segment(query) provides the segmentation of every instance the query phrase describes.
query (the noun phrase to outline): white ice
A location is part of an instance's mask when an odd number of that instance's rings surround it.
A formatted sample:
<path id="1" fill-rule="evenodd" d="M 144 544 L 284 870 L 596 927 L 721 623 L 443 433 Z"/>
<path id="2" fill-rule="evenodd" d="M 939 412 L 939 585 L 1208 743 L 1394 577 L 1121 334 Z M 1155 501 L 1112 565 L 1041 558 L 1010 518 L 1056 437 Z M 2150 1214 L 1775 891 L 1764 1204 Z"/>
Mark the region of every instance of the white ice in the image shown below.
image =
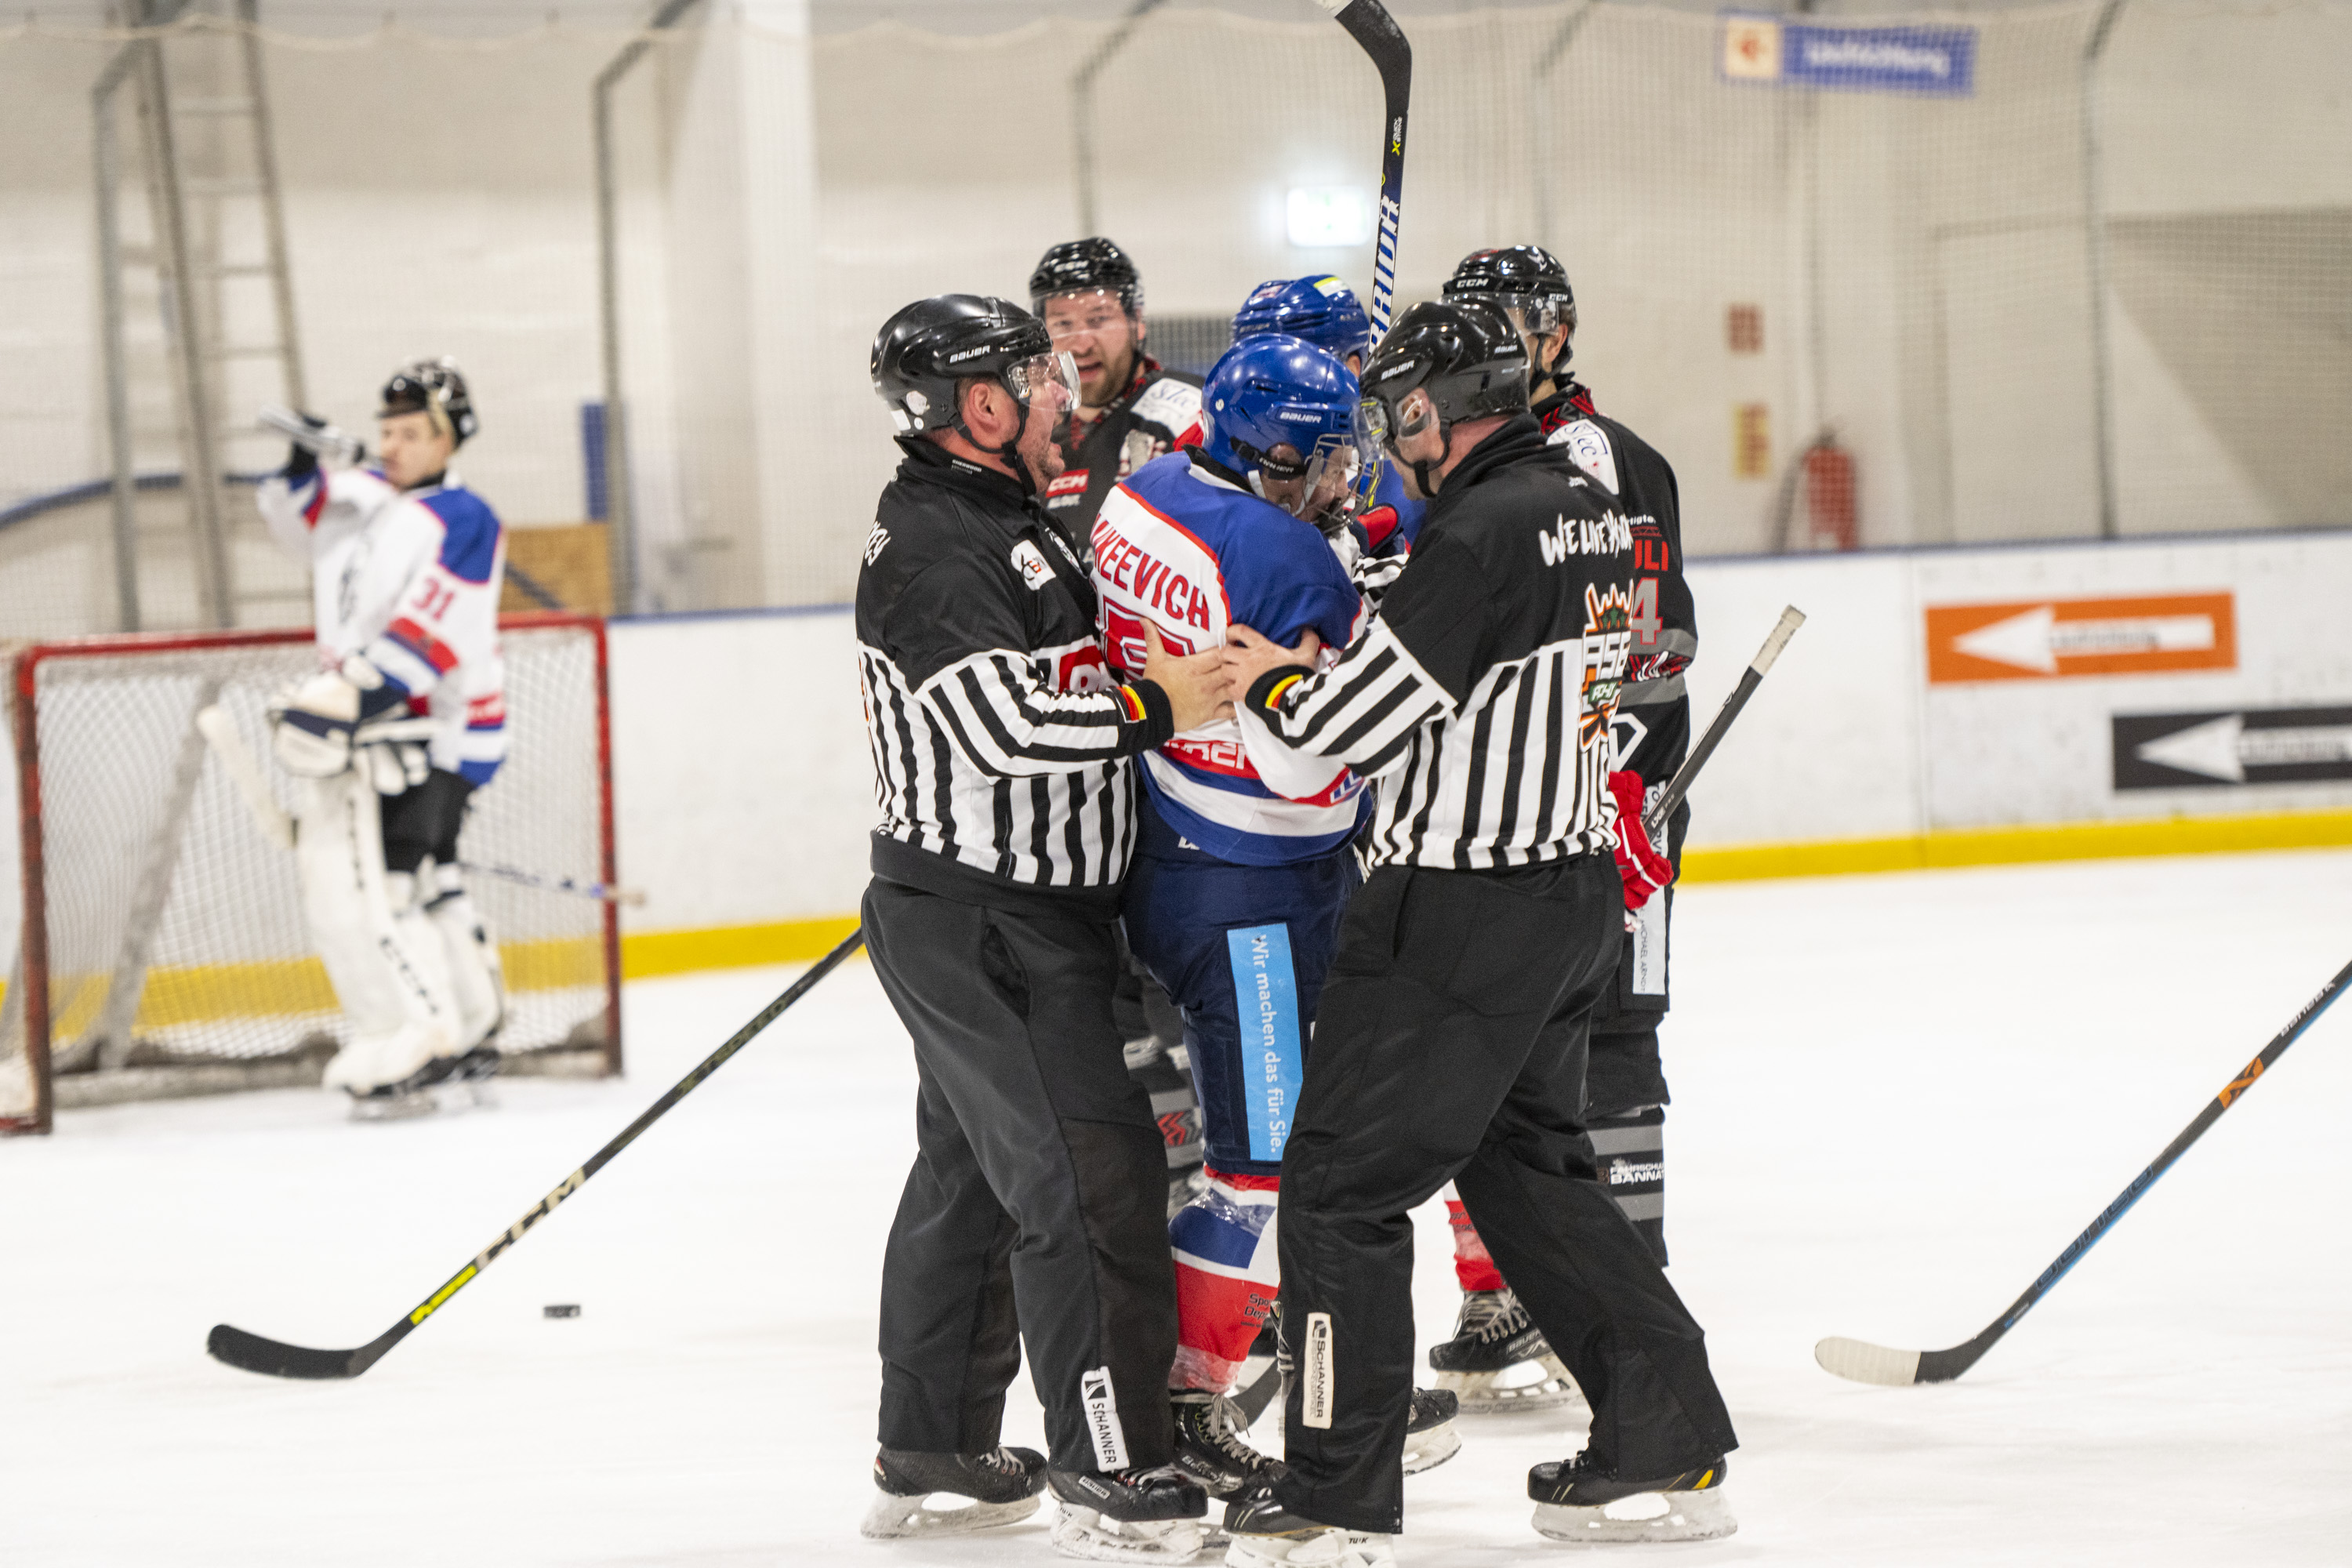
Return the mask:
<path id="1" fill-rule="evenodd" d="M 2278 1564 L 2352 1563 L 2352 1004 L 2322 1020 L 2005 1342 L 1958 1384 L 1891 1390 L 1837 1382 L 1810 1360 L 1825 1333 L 1937 1348 L 1969 1336 L 2019 1292 L 2352 952 L 2352 852 L 2192 858 L 1693 889 L 1679 905 L 1676 1006 L 1669 1023 L 1672 1277 L 1702 1321 L 1743 1443 L 1730 1468 L 1739 1535 L 1718 1544 L 1625 1550 L 1679 1563 Z M 1042 1521 L 966 1542 L 874 1544 L 855 1534 L 869 1494 L 877 1261 L 911 1145 L 911 1073 L 904 1038 L 862 961 L 836 974 L 361 1381 L 304 1385 L 226 1370 L 201 1350 L 215 1321 L 317 1347 L 362 1343 L 395 1321 L 782 985 L 782 971 L 634 984 L 625 1083 L 509 1082 L 496 1113 L 354 1128 L 325 1094 L 293 1092 L 65 1114 L 53 1139 L 0 1142 L 0 1561 L 14 1565 L 1045 1563 Z M 1557 1415 L 1483 1419 L 1452 1464 L 1409 1482 L 1403 1564 L 1487 1564 L 1560 1555 L 1529 1530 L 1523 1469 L 1580 1443 Z M 1442 1213 L 1423 1213 L 1416 1302 L 1424 1342 L 1450 1328 L 1454 1293 Z M 1037 1443 L 1039 1415 L 1024 1383 L 1013 1392 L 1007 1440 Z M 550 1302 L 579 1302 L 577 1321 L 543 1320 Z"/>

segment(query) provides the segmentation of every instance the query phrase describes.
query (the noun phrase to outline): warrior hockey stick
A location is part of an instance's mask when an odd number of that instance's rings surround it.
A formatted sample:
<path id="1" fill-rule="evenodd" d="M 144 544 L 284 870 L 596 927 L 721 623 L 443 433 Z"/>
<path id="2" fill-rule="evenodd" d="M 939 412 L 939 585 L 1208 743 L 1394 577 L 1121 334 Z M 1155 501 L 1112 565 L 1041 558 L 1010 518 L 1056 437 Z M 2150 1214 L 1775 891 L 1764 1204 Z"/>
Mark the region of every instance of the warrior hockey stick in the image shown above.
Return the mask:
<path id="1" fill-rule="evenodd" d="M 863 944 L 862 928 L 837 945 L 573 1173 L 565 1178 L 480 1253 L 377 1339 L 353 1350 L 316 1350 L 277 1342 L 224 1324 L 215 1325 L 208 1337 L 206 1350 L 214 1358 L 241 1370 L 286 1378 L 317 1380 L 355 1378 L 364 1373 L 572 1194 Z"/>
<path id="2" fill-rule="evenodd" d="M 252 753 L 247 750 L 231 718 L 215 704 L 199 711 L 194 723 L 220 762 L 263 837 L 277 847 L 291 851 L 295 843 L 294 820 L 278 805 Z M 579 896 L 631 907 L 645 904 L 644 891 L 536 872 L 496 863 L 460 861 L 460 868 L 551 892 Z"/>
<path id="3" fill-rule="evenodd" d="M 2199 1138 L 2263 1075 L 2352 982 L 2352 963 L 2347 963 L 2200 1111 L 2180 1134 L 2078 1236 L 2007 1310 L 1974 1338 L 1948 1349 L 1927 1352 L 1896 1350 L 1843 1337 L 1825 1338 L 1816 1345 L 1815 1359 L 1827 1372 L 1855 1381 L 1892 1385 L 1953 1381 L 1964 1373 L 2004 1335 L 2095 1246 Z"/>
<path id="4" fill-rule="evenodd" d="M 1804 614 L 1789 605 L 1725 701 L 1709 728 L 1665 787 L 1657 803 L 1644 813 L 1643 826 L 1654 842 L 1698 774 L 1797 629 L 1806 621 Z"/>
<path id="5" fill-rule="evenodd" d="M 1384 109 L 1380 221 L 1370 311 L 1371 331 L 1374 342 L 1386 334 L 1392 316 L 1401 215 L 1402 186 L 1412 70 L 1411 47 L 1404 34 L 1379 0 L 1318 0 L 1369 56 L 1380 74 L 1384 94 Z"/>

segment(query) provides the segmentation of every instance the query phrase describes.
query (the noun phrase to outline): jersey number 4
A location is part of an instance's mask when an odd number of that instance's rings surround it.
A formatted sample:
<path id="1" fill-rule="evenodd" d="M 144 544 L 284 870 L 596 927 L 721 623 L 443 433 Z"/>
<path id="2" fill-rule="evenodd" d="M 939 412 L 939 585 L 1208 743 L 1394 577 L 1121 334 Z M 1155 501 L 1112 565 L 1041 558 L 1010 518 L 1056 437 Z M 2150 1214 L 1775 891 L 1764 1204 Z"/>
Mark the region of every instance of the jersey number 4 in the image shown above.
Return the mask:
<path id="1" fill-rule="evenodd" d="M 1635 584 L 1629 609 L 1628 626 L 1633 635 L 1633 647 L 1654 652 L 1660 646 L 1664 626 L 1659 608 L 1659 582 L 1654 576 L 1642 579 Z"/>

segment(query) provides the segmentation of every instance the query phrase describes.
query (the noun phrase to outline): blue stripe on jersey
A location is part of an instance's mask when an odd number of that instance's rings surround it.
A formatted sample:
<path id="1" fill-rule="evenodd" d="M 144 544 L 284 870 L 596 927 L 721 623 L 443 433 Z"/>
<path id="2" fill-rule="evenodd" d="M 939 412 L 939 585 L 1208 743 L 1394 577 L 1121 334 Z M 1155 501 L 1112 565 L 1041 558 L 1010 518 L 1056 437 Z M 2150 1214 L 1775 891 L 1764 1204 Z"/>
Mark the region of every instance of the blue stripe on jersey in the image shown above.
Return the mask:
<path id="1" fill-rule="evenodd" d="M 460 488 L 440 489 L 419 500 L 444 522 L 445 533 L 438 563 L 452 574 L 468 583 L 486 584 L 493 568 L 501 524 L 486 501 L 468 489 Z"/>
<path id="2" fill-rule="evenodd" d="M 1236 1269 L 1246 1269 L 1251 1263 L 1266 1221 L 1275 1212 L 1274 1205 L 1187 1205 L 1170 1223 L 1171 1247 L 1179 1255 Z M 1255 1227 L 1236 1220 L 1255 1220 Z"/>
<path id="3" fill-rule="evenodd" d="M 1328 855 L 1353 838 L 1369 815 L 1373 796 L 1370 790 L 1363 791 L 1347 826 L 1334 832 L 1314 835 L 1255 833 L 1211 819 L 1174 798 L 1147 769 L 1143 776 L 1154 809 L 1176 834 L 1215 858 L 1239 865 L 1273 867 L 1298 863 Z M 1269 803 L 1281 804 L 1281 798 L 1267 792 L 1264 796 Z"/>
<path id="4" fill-rule="evenodd" d="M 503 758 L 486 762 L 468 760 L 460 761 L 457 772 L 470 784 L 478 787 L 487 784 L 502 765 Z"/>
<path id="5" fill-rule="evenodd" d="M 1241 1029 L 1244 1096 L 1253 1160 L 1279 1161 L 1294 1120 L 1304 1069 L 1297 994 L 1286 924 L 1276 923 L 1226 932 Z"/>

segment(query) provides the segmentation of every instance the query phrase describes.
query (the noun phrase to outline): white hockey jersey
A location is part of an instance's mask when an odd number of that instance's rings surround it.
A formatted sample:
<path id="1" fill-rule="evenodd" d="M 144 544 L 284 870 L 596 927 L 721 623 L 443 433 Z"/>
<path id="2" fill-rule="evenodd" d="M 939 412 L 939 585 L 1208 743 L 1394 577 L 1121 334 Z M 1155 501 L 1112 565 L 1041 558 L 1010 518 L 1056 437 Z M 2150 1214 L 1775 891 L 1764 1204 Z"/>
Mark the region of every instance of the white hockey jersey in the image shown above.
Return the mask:
<path id="1" fill-rule="evenodd" d="M 508 740 L 497 615 L 507 557 L 502 525 L 488 505 L 449 472 L 439 484 L 401 493 L 375 470 L 318 471 L 299 486 L 273 474 L 258 489 L 257 506 L 275 540 L 312 564 L 316 634 L 323 667 L 358 654 L 407 697 L 409 710 L 436 720 L 427 750 L 432 766 L 487 784 L 507 755 Z"/>

